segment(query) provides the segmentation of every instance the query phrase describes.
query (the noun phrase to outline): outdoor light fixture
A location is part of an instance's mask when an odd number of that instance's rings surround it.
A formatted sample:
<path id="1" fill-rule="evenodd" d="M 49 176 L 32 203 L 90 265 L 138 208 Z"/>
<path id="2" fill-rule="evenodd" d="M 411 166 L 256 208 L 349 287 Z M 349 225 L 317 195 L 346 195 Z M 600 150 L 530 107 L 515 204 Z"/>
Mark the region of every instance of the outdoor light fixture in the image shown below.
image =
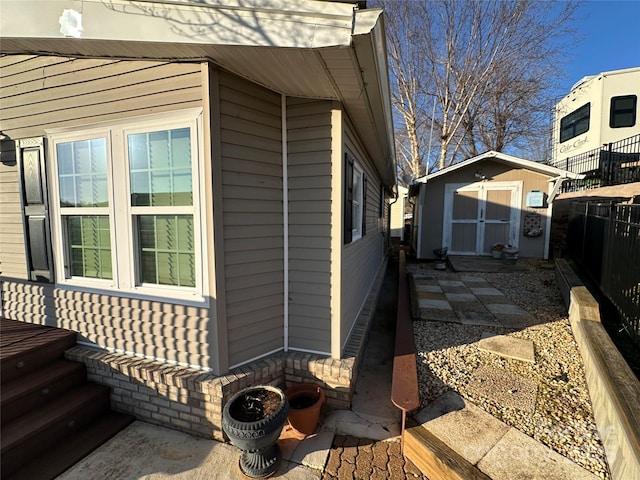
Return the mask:
<path id="1" fill-rule="evenodd" d="M 474 173 L 474 177 L 478 179 L 484 180 L 486 179 L 486 175 L 485 175 L 480 171 L 478 171 Z"/>

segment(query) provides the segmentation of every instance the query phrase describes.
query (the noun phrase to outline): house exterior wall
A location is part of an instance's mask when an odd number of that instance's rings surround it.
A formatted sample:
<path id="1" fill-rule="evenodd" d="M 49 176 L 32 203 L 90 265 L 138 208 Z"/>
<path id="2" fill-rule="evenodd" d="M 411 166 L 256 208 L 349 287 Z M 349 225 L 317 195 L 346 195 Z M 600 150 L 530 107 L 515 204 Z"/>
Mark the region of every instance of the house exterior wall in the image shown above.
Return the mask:
<path id="1" fill-rule="evenodd" d="M 442 248 L 445 187 L 446 183 L 466 183 L 471 184 L 475 182 L 474 173 L 481 169 L 483 174 L 490 179 L 486 182 L 523 181 L 521 210 L 519 230 L 519 240 L 520 256 L 542 258 L 544 254 L 544 243 L 545 235 L 537 237 L 528 237 L 523 235 L 523 224 L 526 213 L 534 213 L 542 216 L 542 228 L 546 228 L 547 208 L 526 208 L 526 194 L 532 190 L 539 190 L 547 194 L 549 186 L 547 175 L 520 168 L 513 168 L 499 162 L 486 161 L 479 164 L 477 163 L 430 180 L 421 188 L 422 216 L 420 223 L 422 229 L 421 258 L 428 259 L 436 259 L 432 250 Z"/>
<path id="2" fill-rule="evenodd" d="M 213 309 L 201 305 L 189 306 L 160 299 L 138 299 L 109 292 L 57 287 L 53 285 L 21 281 L 27 277 L 25 251 L 17 247 L 18 242 L 24 243 L 20 210 L 17 166 L 9 162 L 0 168 L 2 211 L 7 207 L 13 227 L 0 240 L 0 257 L 3 261 L 1 290 L 3 313 L 8 318 L 71 329 L 79 332 L 81 340 L 117 350 L 199 367 L 216 368 L 211 351 L 216 348 L 209 335 Z M 63 126 L 83 128 L 94 123 L 192 107 L 203 107 L 203 76 L 200 64 L 81 59 L 29 56 L 4 56 L 0 71 L 0 102 L 3 133 L 13 140 L 44 135 L 46 129 Z M 208 307 L 216 306 L 212 297 Z M 12 262 L 4 263 L 9 256 Z"/>
<path id="3" fill-rule="evenodd" d="M 367 158 L 366 151 L 359 143 L 349 122 L 345 120 L 343 129 L 345 138 L 344 146 L 356 159 L 363 169 L 368 181 L 368 186 L 366 190 L 366 234 L 357 240 L 343 246 L 342 257 L 341 282 L 340 347 L 343 349 L 351 333 L 357 318 L 372 287 L 384 260 L 385 229 L 384 217 L 380 217 L 381 192 L 380 185 L 380 180 Z"/>
<path id="4" fill-rule="evenodd" d="M 281 96 L 252 83 L 220 71 L 220 131 L 222 174 L 222 198 L 227 327 L 228 333 L 229 365 L 233 366 L 283 348 L 284 323 L 283 224 L 282 135 Z"/>
<path id="5" fill-rule="evenodd" d="M 288 197 L 289 243 L 289 348 L 331 354 L 331 309 L 330 300 L 332 203 L 331 198 L 332 124 L 332 102 L 328 101 L 287 98 Z"/>

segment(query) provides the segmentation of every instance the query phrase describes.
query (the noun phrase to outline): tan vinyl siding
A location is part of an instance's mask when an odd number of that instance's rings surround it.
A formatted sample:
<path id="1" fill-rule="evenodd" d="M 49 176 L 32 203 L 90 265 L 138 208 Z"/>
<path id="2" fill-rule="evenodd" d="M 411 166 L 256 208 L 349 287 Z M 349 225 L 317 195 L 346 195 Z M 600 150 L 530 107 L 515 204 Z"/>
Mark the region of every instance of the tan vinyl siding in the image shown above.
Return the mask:
<path id="1" fill-rule="evenodd" d="M 13 140 L 44 135 L 46 129 L 66 126 L 84 128 L 94 123 L 202 106 L 202 77 L 200 64 L 83 59 L 29 56 L 1 56 L 0 61 L 0 103 L 3 132 Z M 209 331 L 212 313 L 206 308 L 186 306 L 162 301 L 142 300 L 104 293 L 88 293 L 39 284 L 5 280 L 2 284 L 4 316 L 28 322 L 53 325 L 78 331 L 84 340 L 101 346 L 145 356 L 207 368 L 215 368 L 215 361 L 210 352 L 216 348 Z M 26 277 L 20 203 L 17 188 L 17 168 L 3 163 L 0 167 L 0 199 L 2 208 L 0 258 L 3 277 Z M 5 230 L 4 221 L 12 223 Z M 215 299 L 210 299 L 213 313 Z"/>
<path id="2" fill-rule="evenodd" d="M 330 283 L 331 251 L 330 247 L 332 214 L 331 209 L 331 114 L 332 102 L 288 98 L 287 105 L 289 228 L 289 348 L 329 353 L 331 349 Z"/>
<path id="3" fill-rule="evenodd" d="M 229 347 L 229 364 L 233 366 L 282 348 L 284 344 L 284 310 L 283 237 L 281 109 L 280 96 L 259 86 L 220 71 L 220 136 L 223 214 L 223 225 L 227 323 Z"/>
<path id="4" fill-rule="evenodd" d="M 81 341 L 87 341 L 105 347 L 154 358 L 167 359 L 189 365 L 204 366 L 209 365 L 208 336 L 209 321 L 207 309 L 151 301 L 65 290 L 49 285 L 2 281 L 3 310 L 5 317 L 31 323 L 61 327 L 79 332 Z"/>
<path id="5" fill-rule="evenodd" d="M 9 148 L 9 152 L 2 151 L 2 162 L 0 162 L 0 276 L 27 279 L 27 273 L 22 216 L 19 188 L 19 179 L 12 142 L 3 142 L 2 149 Z"/>
<path id="6" fill-rule="evenodd" d="M 380 193 L 380 180 L 368 161 L 363 149 L 358 144 L 352 129 L 347 124 L 345 128 L 346 140 L 346 147 L 354 155 L 359 165 L 363 168 L 368 181 L 366 207 L 366 235 L 359 239 L 344 246 L 342 263 L 341 294 L 342 301 L 341 322 L 341 349 L 345 345 L 358 314 L 370 290 L 384 259 L 384 237 L 381 233 L 382 227 L 379 217 Z"/>

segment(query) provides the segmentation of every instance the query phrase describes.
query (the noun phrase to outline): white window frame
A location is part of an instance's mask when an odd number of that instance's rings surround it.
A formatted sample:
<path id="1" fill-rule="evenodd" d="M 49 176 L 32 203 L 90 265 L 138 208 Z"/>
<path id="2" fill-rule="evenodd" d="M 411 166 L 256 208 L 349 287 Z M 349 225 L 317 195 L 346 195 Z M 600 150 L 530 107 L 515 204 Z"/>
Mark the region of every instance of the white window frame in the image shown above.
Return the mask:
<path id="1" fill-rule="evenodd" d="M 352 243 L 362 238 L 363 208 L 364 170 L 359 164 L 357 160 L 355 160 L 353 166 L 353 179 L 352 218 Z M 359 192 L 358 196 L 355 192 Z"/>
<path id="2" fill-rule="evenodd" d="M 144 298 L 166 298 L 199 302 L 206 301 L 207 283 L 205 274 L 207 262 L 203 233 L 208 231 L 205 210 L 204 157 L 202 108 L 196 108 L 132 118 L 119 121 L 101 123 L 87 128 L 64 128 L 47 130 L 49 169 L 52 180 L 50 184 L 50 209 L 56 283 L 61 286 L 77 287 L 91 291 L 98 290 L 107 290 L 111 293 Z M 100 137 L 107 138 L 107 170 L 109 193 L 109 212 L 113 279 L 109 280 L 70 276 L 66 266 L 68 262 L 63 219 L 59 190 L 56 145 L 60 143 L 90 139 Z M 193 205 L 182 207 L 131 207 L 131 197 L 127 135 L 132 134 L 180 128 L 190 127 L 191 140 Z M 192 214 L 194 232 L 195 288 L 156 284 L 142 284 L 138 282 L 138 264 L 136 214 L 148 215 L 179 214 Z M 94 208 L 81 207 L 82 215 L 92 215 Z M 100 206 L 101 213 L 106 209 Z"/>

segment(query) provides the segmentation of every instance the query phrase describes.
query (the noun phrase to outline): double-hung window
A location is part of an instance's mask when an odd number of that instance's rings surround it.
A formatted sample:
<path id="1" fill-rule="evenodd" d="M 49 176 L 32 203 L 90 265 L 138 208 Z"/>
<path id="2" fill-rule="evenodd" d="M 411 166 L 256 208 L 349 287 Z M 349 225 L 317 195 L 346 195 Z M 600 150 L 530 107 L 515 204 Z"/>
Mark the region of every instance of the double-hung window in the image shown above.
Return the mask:
<path id="1" fill-rule="evenodd" d="M 53 153 L 52 171 L 55 178 L 52 195 L 55 251 L 57 259 L 56 279 L 59 283 L 181 298 L 192 298 L 203 294 L 201 231 L 200 185 L 201 167 L 198 136 L 201 122 L 199 112 L 190 111 L 159 117 L 140 118 L 134 122 L 103 126 L 78 132 L 65 130 L 49 132 Z"/>
<path id="2" fill-rule="evenodd" d="M 344 243 L 350 243 L 363 237 L 366 233 L 366 203 L 367 181 L 365 174 L 362 168 L 349 153 L 345 153 L 344 203 L 345 201 Z"/>

